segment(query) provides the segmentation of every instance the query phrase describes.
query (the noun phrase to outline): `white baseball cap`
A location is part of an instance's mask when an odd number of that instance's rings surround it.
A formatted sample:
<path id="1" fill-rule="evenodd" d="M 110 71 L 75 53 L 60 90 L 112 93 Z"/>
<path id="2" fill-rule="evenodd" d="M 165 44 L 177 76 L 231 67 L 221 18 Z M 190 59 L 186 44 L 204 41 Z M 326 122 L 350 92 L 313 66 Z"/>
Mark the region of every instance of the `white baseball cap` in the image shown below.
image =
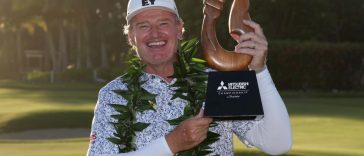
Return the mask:
<path id="1" fill-rule="evenodd" d="M 128 23 L 129 23 L 132 18 L 139 13 L 140 13 L 143 11 L 150 9 L 161 9 L 176 14 L 178 18 L 180 18 L 178 12 L 176 5 L 174 1 L 175 0 L 129 0 L 128 6 L 127 9 L 127 14 L 126 19 Z"/>

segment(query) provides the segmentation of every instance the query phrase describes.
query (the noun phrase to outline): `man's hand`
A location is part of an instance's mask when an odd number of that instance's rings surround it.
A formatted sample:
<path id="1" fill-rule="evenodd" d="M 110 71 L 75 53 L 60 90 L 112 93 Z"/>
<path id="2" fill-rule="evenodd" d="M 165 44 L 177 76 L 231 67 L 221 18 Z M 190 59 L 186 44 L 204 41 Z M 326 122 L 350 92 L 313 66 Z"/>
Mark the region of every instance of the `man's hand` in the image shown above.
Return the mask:
<path id="1" fill-rule="evenodd" d="M 166 135 L 166 139 L 169 146 L 171 150 L 174 154 L 183 151 L 190 149 L 198 145 L 204 140 L 206 139 L 209 126 L 209 124 L 213 121 L 212 118 L 209 118 L 203 117 L 203 111 L 199 111 L 201 112 L 196 116 L 192 118 L 188 119 L 184 121 L 179 125 L 170 133 Z"/>
<path id="2" fill-rule="evenodd" d="M 254 29 L 254 32 L 252 32 L 246 33 L 241 35 L 237 41 L 238 43 L 239 44 L 235 46 L 235 52 L 247 54 L 252 56 L 252 60 L 250 65 L 249 66 L 250 69 L 255 70 L 259 70 L 264 68 L 266 64 L 266 59 L 268 51 L 268 43 L 262 29 L 259 24 L 255 23 L 256 22 L 244 20 L 243 22 Z"/>

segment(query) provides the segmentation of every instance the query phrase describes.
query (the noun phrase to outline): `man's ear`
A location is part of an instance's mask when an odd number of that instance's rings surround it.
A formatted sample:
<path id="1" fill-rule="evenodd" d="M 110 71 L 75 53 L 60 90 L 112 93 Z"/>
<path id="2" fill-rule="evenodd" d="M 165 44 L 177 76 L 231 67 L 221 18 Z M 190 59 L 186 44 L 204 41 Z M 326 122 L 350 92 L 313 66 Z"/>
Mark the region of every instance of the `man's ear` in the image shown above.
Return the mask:
<path id="1" fill-rule="evenodd" d="M 182 40 L 184 31 L 184 23 L 182 22 L 180 22 L 177 27 L 178 27 L 177 30 L 178 28 L 178 32 L 177 36 L 179 40 Z"/>
<path id="2" fill-rule="evenodd" d="M 128 34 L 128 40 L 130 44 L 134 46 L 135 44 L 134 38 L 134 34 L 133 33 L 129 31 Z"/>

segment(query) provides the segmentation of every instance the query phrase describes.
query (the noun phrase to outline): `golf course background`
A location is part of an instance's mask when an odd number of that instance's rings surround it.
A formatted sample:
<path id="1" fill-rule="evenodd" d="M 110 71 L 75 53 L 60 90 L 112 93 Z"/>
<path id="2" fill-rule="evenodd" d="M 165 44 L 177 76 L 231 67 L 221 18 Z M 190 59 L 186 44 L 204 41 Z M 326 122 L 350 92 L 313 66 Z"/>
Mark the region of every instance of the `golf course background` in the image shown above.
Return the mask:
<path id="1" fill-rule="evenodd" d="M 293 131 L 293 149 L 286 155 L 293 156 L 326 156 L 339 156 L 343 155 L 348 156 L 357 156 L 364 155 L 364 93 L 356 92 L 341 92 L 337 93 L 317 92 L 290 92 L 281 91 L 282 95 L 289 112 Z M 6 81 L 0 81 L 0 137 L 10 133 L 29 131 L 64 129 L 83 129 L 87 131 L 90 127 L 98 91 L 104 84 L 55 84 L 25 83 Z M 89 141 L 86 133 L 84 136 L 67 138 L 35 139 L 0 139 L 0 156 L 78 156 L 85 155 Z M 235 138 L 235 151 L 236 155 L 266 155 L 253 148 L 248 149 Z"/>
<path id="2" fill-rule="evenodd" d="M 0 0 L 0 156 L 84 156 L 87 150 L 92 117 L 99 89 L 107 82 L 122 74 L 127 68 L 126 63 L 134 53 L 123 33 L 123 28 L 127 23 L 125 19 L 128 0 Z M 287 156 L 364 156 L 364 4 L 364 0 L 251 0 L 249 12 L 252 20 L 260 24 L 269 43 L 267 65 L 275 83 L 284 100 L 289 112 L 293 131 L 293 147 Z M 184 21 L 185 32 L 183 36 L 185 40 L 200 37 L 203 15 L 203 0 L 175 0 L 180 14 Z M 229 9 L 234 0 L 225 0 L 225 5 L 216 24 L 217 37 L 223 48 L 233 50 L 236 43 L 228 33 Z M 253 148 L 247 148 L 235 138 L 235 156 L 257 156 L 266 155 Z"/>

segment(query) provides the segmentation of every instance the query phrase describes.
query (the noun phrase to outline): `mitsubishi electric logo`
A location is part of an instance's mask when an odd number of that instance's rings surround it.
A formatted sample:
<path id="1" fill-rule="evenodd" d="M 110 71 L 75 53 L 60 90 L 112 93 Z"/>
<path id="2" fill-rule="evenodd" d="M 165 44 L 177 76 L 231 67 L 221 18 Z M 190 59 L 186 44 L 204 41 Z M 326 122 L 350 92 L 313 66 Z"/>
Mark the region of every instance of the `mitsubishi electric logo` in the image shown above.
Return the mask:
<path id="1" fill-rule="evenodd" d="M 223 90 L 235 91 L 242 90 L 246 90 L 249 85 L 249 82 L 236 82 L 228 83 L 226 87 L 224 81 L 221 81 L 220 85 L 217 89 L 218 91 Z"/>
<path id="2" fill-rule="evenodd" d="M 142 6 L 153 5 L 154 5 L 155 0 L 142 0 Z"/>
<path id="3" fill-rule="evenodd" d="M 222 80 L 220 84 L 222 86 L 219 86 L 217 90 L 223 90 L 221 89 L 227 90 L 227 88 L 228 87 L 224 86 L 224 82 Z"/>
<path id="4" fill-rule="evenodd" d="M 225 84 L 224 80 L 223 82 L 222 80 L 220 84 L 217 88 L 218 95 L 222 95 L 227 97 L 225 98 L 240 98 L 241 95 L 246 94 L 247 94 L 249 90 L 248 88 L 249 86 L 249 82 L 232 82 Z"/>

